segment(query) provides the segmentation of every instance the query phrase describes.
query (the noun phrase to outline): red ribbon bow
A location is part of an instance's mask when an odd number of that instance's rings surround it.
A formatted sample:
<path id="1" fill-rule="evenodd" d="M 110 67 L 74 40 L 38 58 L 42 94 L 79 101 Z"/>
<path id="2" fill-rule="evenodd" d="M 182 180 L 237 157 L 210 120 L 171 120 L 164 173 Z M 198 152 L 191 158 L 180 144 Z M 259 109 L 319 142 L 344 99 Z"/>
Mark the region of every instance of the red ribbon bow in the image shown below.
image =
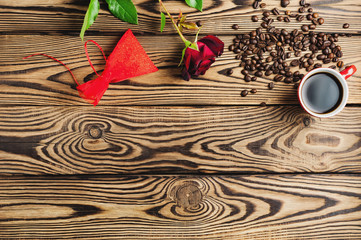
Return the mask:
<path id="1" fill-rule="evenodd" d="M 148 56 L 143 48 L 135 37 L 130 29 L 122 36 L 107 60 L 102 49 L 99 44 L 92 40 L 86 41 L 84 45 L 86 55 L 90 65 L 94 71 L 98 78 L 92 80 L 80 85 L 71 71 L 65 64 L 55 58 L 45 54 L 41 53 L 34 54 L 24 58 L 25 59 L 37 55 L 42 55 L 52 59 L 60 63 L 66 67 L 71 74 L 76 83 L 78 84 L 77 89 L 81 97 L 95 106 L 97 105 L 107 89 L 108 89 L 109 83 L 113 83 L 125 80 L 134 77 L 158 71 L 157 67 L 153 63 Z M 106 61 L 106 65 L 104 70 L 101 75 L 98 74 L 92 64 L 88 54 L 87 47 L 88 42 L 94 43 L 101 51 Z"/>

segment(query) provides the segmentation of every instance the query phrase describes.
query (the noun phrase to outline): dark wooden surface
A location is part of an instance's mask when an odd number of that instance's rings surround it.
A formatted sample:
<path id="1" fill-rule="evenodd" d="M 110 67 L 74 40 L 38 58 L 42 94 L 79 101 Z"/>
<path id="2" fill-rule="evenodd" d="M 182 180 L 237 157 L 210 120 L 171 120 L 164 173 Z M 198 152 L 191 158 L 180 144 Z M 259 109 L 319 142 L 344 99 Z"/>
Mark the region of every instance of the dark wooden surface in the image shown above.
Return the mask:
<path id="1" fill-rule="evenodd" d="M 164 33 L 159 32 L 159 8 L 156 0 L 134 0 L 139 13 L 139 26 L 127 24 L 113 17 L 106 9 L 105 1 L 101 1 L 100 16 L 86 34 L 86 39 L 96 40 L 108 55 L 126 29 L 130 27 L 159 70 L 155 73 L 112 84 L 97 107 L 90 106 L 79 97 L 70 75 L 63 66 L 42 57 L 21 60 L 25 56 L 38 52 L 44 52 L 66 62 L 81 83 L 95 77 L 87 62 L 82 44 L 78 36 L 88 1 L 84 0 L 20 1 L 0 1 L 0 239 L 208 239 L 236 240 L 257 239 L 361 239 L 361 73 L 357 72 L 348 82 L 350 89 L 348 105 L 339 115 L 328 119 L 320 119 L 307 115 L 298 104 L 295 90 L 292 85 L 278 82 L 272 92 L 266 88 L 271 78 L 259 78 L 257 82 L 247 83 L 241 78 L 239 63 L 227 49 L 205 75 L 187 82 L 180 78 L 178 65 L 182 44 L 168 23 Z M 245 33 L 257 27 L 249 18 L 261 12 L 251 7 L 252 1 L 205 0 L 202 14 L 188 7 L 181 1 L 164 1 L 174 15 L 181 9 L 192 20 L 202 20 L 204 24 L 201 35 L 216 34 L 224 41 L 227 48 L 236 33 Z M 325 19 L 325 23 L 316 31 L 353 33 L 352 37 L 340 38 L 345 64 L 353 64 L 361 70 L 361 1 L 346 0 L 334 2 L 310 0 L 313 8 Z M 91 45 L 89 50 L 96 69 L 103 69 L 104 63 L 97 49 Z M 244 98 L 240 97 L 240 90 L 258 88 L 258 93 Z M 279 0 L 264 0 L 270 9 L 279 5 Z M 299 27 L 299 23 L 293 22 L 284 26 L 287 30 Z M 291 1 L 289 9 L 296 10 L 299 1 Z M 226 76 L 225 71 L 230 68 L 234 70 L 233 76 Z M 241 28 L 236 31 L 230 27 L 236 22 Z M 352 26 L 348 29 L 341 28 L 346 21 Z M 260 102 L 267 102 L 267 107 L 261 107 Z"/>

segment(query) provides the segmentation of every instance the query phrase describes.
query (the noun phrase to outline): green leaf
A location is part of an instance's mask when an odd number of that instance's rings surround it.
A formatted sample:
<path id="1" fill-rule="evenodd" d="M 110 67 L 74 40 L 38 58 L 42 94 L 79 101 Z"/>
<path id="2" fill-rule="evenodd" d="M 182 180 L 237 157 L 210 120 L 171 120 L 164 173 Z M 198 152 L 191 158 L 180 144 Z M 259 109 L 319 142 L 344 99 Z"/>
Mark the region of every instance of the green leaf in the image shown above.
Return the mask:
<path id="1" fill-rule="evenodd" d="M 138 24 L 138 20 L 137 11 L 134 5 L 131 0 L 106 0 L 107 4 L 108 2 L 108 7 L 112 14 L 121 20 L 133 24 Z"/>
<path id="2" fill-rule="evenodd" d="M 166 20 L 165 16 L 163 12 L 161 12 L 161 25 L 160 32 L 163 32 L 164 26 L 165 28 Z"/>
<path id="3" fill-rule="evenodd" d="M 185 0 L 185 2 L 186 2 L 188 6 L 195 8 L 200 11 L 202 11 L 203 0 Z"/>
<path id="4" fill-rule="evenodd" d="M 200 28 L 195 24 L 197 23 L 189 22 L 181 22 L 180 25 L 184 28 L 188 29 L 189 30 L 197 30 Z"/>
<path id="5" fill-rule="evenodd" d="M 91 0 L 89 4 L 88 9 L 85 15 L 82 27 L 80 34 L 81 39 L 83 42 L 84 35 L 86 30 L 93 24 L 96 19 L 97 18 L 100 7 L 99 1 L 97 0 Z"/>

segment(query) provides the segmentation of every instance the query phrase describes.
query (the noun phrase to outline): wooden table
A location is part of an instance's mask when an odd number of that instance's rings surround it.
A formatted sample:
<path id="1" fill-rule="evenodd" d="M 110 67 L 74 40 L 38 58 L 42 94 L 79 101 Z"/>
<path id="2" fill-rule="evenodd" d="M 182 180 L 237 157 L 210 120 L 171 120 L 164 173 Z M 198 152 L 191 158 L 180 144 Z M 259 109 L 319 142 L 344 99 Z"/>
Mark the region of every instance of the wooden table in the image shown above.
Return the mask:
<path id="1" fill-rule="evenodd" d="M 79 34 L 88 1 L 51 0 L 15 1 L 0 0 L 0 84 L 0 239 L 72 239 L 76 238 L 97 239 L 327 239 L 361 239 L 361 36 L 361 0 L 347 0 L 334 2 L 310 0 L 313 8 L 326 20 L 316 31 L 353 33 L 352 38 L 342 37 L 339 42 L 344 52 L 343 62 L 358 66 L 359 72 L 349 80 L 350 95 L 347 107 L 337 116 L 327 119 L 320 119 L 307 115 L 298 104 L 295 90 L 292 85 L 278 83 L 272 91 L 267 89 L 268 78 L 259 78 L 256 82 L 246 83 L 241 77 L 239 63 L 227 49 L 236 33 L 246 33 L 260 25 L 251 21 L 250 17 L 261 12 L 251 7 L 252 1 L 205 0 L 203 13 L 187 7 L 182 1 L 165 1 L 171 12 L 176 14 L 180 8 L 192 20 L 201 20 L 204 25 L 201 35 L 216 34 L 225 42 L 226 49 L 223 55 L 204 76 L 187 82 L 180 78 L 178 65 L 182 44 L 169 23 L 163 33 L 159 32 L 159 7 L 155 0 L 134 0 L 139 13 L 139 26 L 127 24 L 113 17 L 106 9 L 105 1 L 101 1 L 101 10 L 97 20 L 87 33 L 85 38 L 96 40 L 104 49 L 108 55 L 126 29 L 130 27 L 160 71 L 112 85 L 96 108 L 86 103 L 78 95 L 70 75 L 63 66 L 40 56 L 22 61 L 23 56 L 39 52 L 47 53 L 65 62 L 81 82 L 95 77 L 86 59 Z M 104 65 L 101 55 L 95 47 L 89 48 L 96 69 L 102 69 Z M 257 94 L 240 97 L 240 90 L 258 88 Z M 279 5 L 279 1 L 266 1 L 268 10 Z M 288 29 L 298 28 L 300 24 L 294 21 L 284 26 Z M 298 1 L 291 1 L 290 10 L 298 9 Z M 235 70 L 233 76 L 226 76 L 225 71 L 231 68 Z M 230 27 L 237 22 L 241 28 L 236 31 Z M 352 26 L 348 29 L 341 29 L 345 21 Z M 267 107 L 261 107 L 260 102 L 267 102 Z"/>

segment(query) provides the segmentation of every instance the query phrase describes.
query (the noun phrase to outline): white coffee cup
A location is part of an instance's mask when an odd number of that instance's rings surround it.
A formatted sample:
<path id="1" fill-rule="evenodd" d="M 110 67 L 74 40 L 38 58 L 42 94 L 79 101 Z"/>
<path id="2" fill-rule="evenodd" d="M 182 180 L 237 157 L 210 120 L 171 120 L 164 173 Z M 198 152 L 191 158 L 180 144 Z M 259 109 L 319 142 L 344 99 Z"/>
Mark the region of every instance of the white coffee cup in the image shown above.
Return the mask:
<path id="1" fill-rule="evenodd" d="M 301 81 L 298 88 L 298 98 L 300 103 L 304 110 L 313 116 L 317 117 L 324 118 L 330 117 L 335 115 L 342 111 L 342 110 L 346 105 L 349 93 L 348 89 L 348 85 L 346 80 L 355 73 L 357 69 L 353 64 L 340 72 L 330 68 L 318 68 L 311 71 L 306 74 Z M 330 110 L 323 113 L 318 112 L 313 109 L 311 105 L 305 98 L 305 85 L 312 76 L 317 77 L 317 74 L 321 74 L 319 73 L 324 73 L 332 75 L 334 80 L 337 81 L 337 85 L 340 91 L 340 98 L 335 106 Z M 327 98 L 320 100 L 323 101 L 327 101 Z M 312 82 L 313 81 L 318 80 L 313 78 Z"/>

